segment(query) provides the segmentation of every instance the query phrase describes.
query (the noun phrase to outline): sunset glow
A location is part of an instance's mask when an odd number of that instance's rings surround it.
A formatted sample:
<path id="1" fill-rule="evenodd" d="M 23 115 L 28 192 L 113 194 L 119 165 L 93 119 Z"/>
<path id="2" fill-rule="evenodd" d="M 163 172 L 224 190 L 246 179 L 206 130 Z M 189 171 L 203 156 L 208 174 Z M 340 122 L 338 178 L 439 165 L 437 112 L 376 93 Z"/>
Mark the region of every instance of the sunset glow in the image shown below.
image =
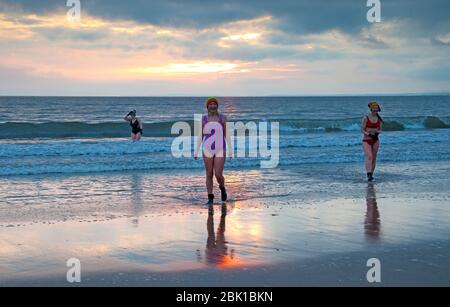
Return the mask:
<path id="1" fill-rule="evenodd" d="M 360 17 L 351 16 L 353 11 L 348 10 L 349 18 L 341 19 L 323 18 L 321 9 L 309 12 L 280 3 L 280 9 L 254 8 L 234 15 L 226 11 L 235 7 L 215 7 L 213 11 L 217 18 L 209 18 L 210 4 L 181 15 L 168 14 L 164 3 L 156 7 L 146 4 L 128 6 L 129 12 L 115 11 L 113 3 L 103 6 L 82 6 L 80 21 L 70 21 L 67 17 L 68 9 L 65 5 L 46 7 L 44 2 L 38 11 L 32 6 L 8 5 L 9 1 L 0 0 L 0 94 L 18 94 L 17 90 L 38 94 L 64 94 L 66 86 L 81 95 L 95 84 L 102 84 L 103 90 L 95 92 L 105 95 L 128 95 L 165 94 L 157 82 L 163 81 L 176 92 L 182 91 L 187 94 L 198 95 L 212 90 L 218 93 L 233 95 L 250 94 L 258 88 L 258 94 L 307 94 L 389 92 L 450 90 L 445 72 L 450 69 L 448 58 L 449 32 L 435 20 L 436 27 L 420 31 L 417 25 L 432 21 L 415 19 L 415 23 L 404 17 L 387 17 L 380 23 L 370 24 L 365 19 L 365 7 L 361 8 Z M 156 82 L 136 86 L 132 94 L 122 82 L 146 81 Z M 379 84 L 379 75 L 392 69 L 398 72 L 389 75 L 393 80 Z M 207 89 L 203 89 L 206 75 L 210 81 Z M 54 80 L 63 85 L 55 88 Z M 163 10 L 158 13 L 151 13 L 156 9 Z"/>

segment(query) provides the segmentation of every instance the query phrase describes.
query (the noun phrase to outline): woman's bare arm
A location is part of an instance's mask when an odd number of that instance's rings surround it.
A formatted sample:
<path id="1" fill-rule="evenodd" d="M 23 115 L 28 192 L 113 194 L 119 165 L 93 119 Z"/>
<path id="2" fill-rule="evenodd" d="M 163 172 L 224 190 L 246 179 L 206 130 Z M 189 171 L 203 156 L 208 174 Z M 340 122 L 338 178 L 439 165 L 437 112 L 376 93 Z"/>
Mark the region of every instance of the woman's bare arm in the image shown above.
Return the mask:
<path id="1" fill-rule="evenodd" d="M 362 121 L 362 125 L 361 128 L 362 126 L 362 131 L 364 135 L 369 135 L 369 134 L 365 129 L 367 121 L 367 117 L 365 116 Z"/>
<path id="2" fill-rule="evenodd" d="M 227 125 L 227 119 L 225 115 L 223 117 L 223 124 L 222 122 L 224 129 L 224 135 L 225 137 L 228 150 L 228 155 L 231 159 L 232 157 L 233 151 L 231 137 L 229 133 L 228 134 Z"/>
<path id="3" fill-rule="evenodd" d="M 381 120 L 380 122 L 380 128 L 376 131 L 379 133 L 383 132 L 382 131 L 383 122 Z"/>
<path id="4" fill-rule="evenodd" d="M 200 124 L 197 125 L 197 131 L 195 131 L 196 139 L 196 146 L 194 152 L 194 158 L 197 159 L 200 147 L 202 142 L 203 134 L 203 120 L 201 120 Z"/>

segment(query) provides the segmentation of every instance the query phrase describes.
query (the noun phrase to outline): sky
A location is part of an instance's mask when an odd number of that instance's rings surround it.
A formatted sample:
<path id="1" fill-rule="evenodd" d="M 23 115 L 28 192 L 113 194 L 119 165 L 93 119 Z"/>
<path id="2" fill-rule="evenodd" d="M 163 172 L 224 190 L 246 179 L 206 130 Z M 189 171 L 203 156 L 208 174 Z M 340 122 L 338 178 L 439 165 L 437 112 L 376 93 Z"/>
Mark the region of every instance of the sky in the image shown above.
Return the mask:
<path id="1" fill-rule="evenodd" d="M 381 21 L 372 23 L 367 20 L 367 0 L 279 0 L 275 1 L 255 0 L 208 1 L 202 0 L 129 1 L 117 0 L 80 0 L 80 19 L 75 20 L 68 18 L 67 0 L 0 0 L 0 95 L 137 96 L 214 96 L 315 95 L 346 95 L 450 92 L 450 0 L 381 0 Z"/>

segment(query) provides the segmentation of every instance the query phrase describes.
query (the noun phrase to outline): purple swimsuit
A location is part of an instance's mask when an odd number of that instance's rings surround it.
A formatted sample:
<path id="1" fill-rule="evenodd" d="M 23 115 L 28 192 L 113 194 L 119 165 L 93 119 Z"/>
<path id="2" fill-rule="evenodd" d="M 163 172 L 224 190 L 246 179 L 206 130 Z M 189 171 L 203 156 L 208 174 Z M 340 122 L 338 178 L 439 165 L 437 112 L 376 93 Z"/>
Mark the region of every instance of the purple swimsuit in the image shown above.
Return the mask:
<path id="1" fill-rule="evenodd" d="M 220 141 L 221 140 L 217 140 L 218 137 L 215 132 L 216 129 L 211 129 L 211 133 L 204 133 L 204 130 L 203 133 L 203 146 L 205 146 L 205 141 L 209 139 L 210 137 L 217 138 L 213 140 L 212 141 L 211 148 L 207 148 L 214 153 L 216 149 L 216 141 Z M 224 132 L 223 118 L 222 114 L 219 113 L 218 120 L 218 122 L 210 122 L 216 124 L 220 124 L 220 125 L 222 129 L 222 149 L 224 150 L 226 149 L 225 130 Z M 203 125 L 203 129 L 205 129 L 206 124 L 208 124 L 208 117 L 207 115 L 203 115 L 202 120 Z"/>

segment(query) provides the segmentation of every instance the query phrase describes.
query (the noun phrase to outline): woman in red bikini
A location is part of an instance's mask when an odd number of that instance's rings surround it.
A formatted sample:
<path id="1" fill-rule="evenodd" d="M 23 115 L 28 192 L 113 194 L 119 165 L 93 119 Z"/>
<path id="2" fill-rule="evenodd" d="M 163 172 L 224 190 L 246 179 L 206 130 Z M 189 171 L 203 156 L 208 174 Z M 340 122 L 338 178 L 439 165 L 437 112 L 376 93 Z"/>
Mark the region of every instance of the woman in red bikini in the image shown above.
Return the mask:
<path id="1" fill-rule="evenodd" d="M 381 110 L 380 105 L 376 102 L 370 102 L 368 106 L 371 112 L 363 118 L 362 125 L 363 138 L 362 142 L 363 150 L 365 154 L 365 166 L 367 174 L 368 181 L 373 181 L 374 179 L 373 174 L 375 169 L 376 163 L 377 154 L 379 147 L 380 142 L 378 137 L 382 130 L 383 121 L 379 114 L 378 114 Z"/>

